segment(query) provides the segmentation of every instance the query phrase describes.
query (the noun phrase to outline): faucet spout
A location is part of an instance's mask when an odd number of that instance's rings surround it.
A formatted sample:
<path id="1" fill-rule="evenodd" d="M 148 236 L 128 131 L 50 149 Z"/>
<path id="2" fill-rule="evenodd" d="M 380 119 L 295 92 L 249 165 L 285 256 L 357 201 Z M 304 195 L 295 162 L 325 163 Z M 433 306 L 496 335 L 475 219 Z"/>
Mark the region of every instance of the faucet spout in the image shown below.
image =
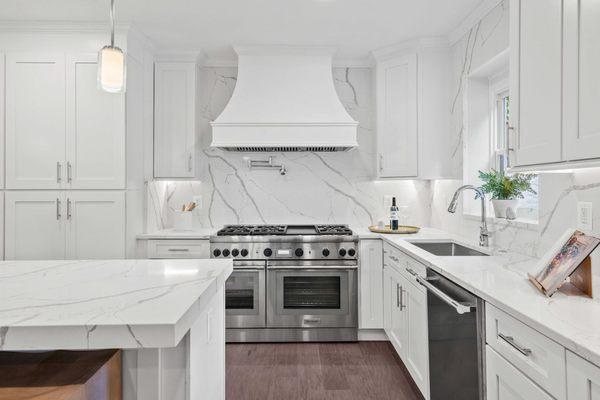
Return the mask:
<path id="1" fill-rule="evenodd" d="M 479 198 L 481 201 L 481 221 L 479 242 L 480 246 L 489 246 L 489 232 L 487 226 L 486 215 L 486 203 L 485 194 L 481 188 L 478 188 L 472 185 L 463 185 L 456 190 L 450 203 L 448 207 L 448 213 L 455 213 L 457 206 L 459 197 L 461 192 L 465 190 L 472 190 L 476 192 L 475 199 Z"/>

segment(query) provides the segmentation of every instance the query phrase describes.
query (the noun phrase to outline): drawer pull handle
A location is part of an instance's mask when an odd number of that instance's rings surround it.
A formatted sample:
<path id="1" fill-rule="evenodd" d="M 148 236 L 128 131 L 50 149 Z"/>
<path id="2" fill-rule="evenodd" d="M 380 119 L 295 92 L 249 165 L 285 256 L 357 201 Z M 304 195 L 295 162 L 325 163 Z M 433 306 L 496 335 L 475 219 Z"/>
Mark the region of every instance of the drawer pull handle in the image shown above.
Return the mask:
<path id="1" fill-rule="evenodd" d="M 186 248 L 169 248 L 168 251 L 173 252 L 187 252 L 190 250 Z"/>
<path id="2" fill-rule="evenodd" d="M 306 324 L 313 323 L 320 323 L 321 321 L 321 319 L 317 318 L 311 318 L 313 319 L 306 318 L 302 321 Z"/>
<path id="3" fill-rule="evenodd" d="M 410 274 L 414 276 L 418 275 L 417 274 L 414 270 L 410 268 L 406 268 L 406 271 Z"/>
<path id="4" fill-rule="evenodd" d="M 527 357 L 528 357 L 532 354 L 532 350 L 528 348 L 525 348 L 517 344 L 512 336 L 508 336 L 501 333 L 499 333 L 498 336 L 512 347 Z"/>
<path id="5" fill-rule="evenodd" d="M 394 256 L 391 255 L 389 256 L 393 261 L 398 262 L 399 262 L 399 259 Z"/>

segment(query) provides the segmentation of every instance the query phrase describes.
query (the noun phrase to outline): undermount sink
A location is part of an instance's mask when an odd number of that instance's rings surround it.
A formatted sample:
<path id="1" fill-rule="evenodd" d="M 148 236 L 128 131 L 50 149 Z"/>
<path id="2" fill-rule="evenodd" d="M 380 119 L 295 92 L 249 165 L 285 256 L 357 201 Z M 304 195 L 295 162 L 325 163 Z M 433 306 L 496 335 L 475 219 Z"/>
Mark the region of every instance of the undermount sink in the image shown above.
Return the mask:
<path id="1" fill-rule="evenodd" d="M 481 252 L 459 244 L 454 242 L 410 242 L 414 245 L 428 252 L 437 256 L 488 256 L 488 254 Z"/>

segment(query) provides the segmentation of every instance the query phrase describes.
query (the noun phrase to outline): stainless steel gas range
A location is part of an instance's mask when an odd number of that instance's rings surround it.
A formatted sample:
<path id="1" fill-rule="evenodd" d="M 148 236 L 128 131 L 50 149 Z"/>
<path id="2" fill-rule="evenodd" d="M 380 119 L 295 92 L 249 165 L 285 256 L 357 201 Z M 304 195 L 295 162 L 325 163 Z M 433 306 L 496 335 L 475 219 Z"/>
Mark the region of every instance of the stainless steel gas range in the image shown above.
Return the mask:
<path id="1" fill-rule="evenodd" d="M 234 271 L 226 284 L 226 333 L 228 342 L 357 341 L 358 312 L 357 297 L 358 239 L 346 225 L 232 225 L 225 227 L 210 239 L 212 258 L 234 258 Z"/>

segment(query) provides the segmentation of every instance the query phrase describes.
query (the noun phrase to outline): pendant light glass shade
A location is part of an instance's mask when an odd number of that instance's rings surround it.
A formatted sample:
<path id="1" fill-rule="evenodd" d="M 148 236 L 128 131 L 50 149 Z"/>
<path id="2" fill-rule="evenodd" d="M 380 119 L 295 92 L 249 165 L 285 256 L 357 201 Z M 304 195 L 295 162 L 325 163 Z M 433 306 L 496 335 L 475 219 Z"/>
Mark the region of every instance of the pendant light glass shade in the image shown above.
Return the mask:
<path id="1" fill-rule="evenodd" d="M 115 17 L 115 0 L 110 0 L 110 7 L 111 35 L 111 44 L 103 47 L 98 54 L 98 88 L 110 93 L 120 93 L 125 92 L 126 82 L 126 63 L 124 51 L 114 45 Z"/>
<path id="2" fill-rule="evenodd" d="M 125 92 L 126 82 L 126 75 L 125 54 L 120 48 L 112 46 L 105 46 L 98 52 L 98 87 L 106 92 L 115 93 Z"/>

